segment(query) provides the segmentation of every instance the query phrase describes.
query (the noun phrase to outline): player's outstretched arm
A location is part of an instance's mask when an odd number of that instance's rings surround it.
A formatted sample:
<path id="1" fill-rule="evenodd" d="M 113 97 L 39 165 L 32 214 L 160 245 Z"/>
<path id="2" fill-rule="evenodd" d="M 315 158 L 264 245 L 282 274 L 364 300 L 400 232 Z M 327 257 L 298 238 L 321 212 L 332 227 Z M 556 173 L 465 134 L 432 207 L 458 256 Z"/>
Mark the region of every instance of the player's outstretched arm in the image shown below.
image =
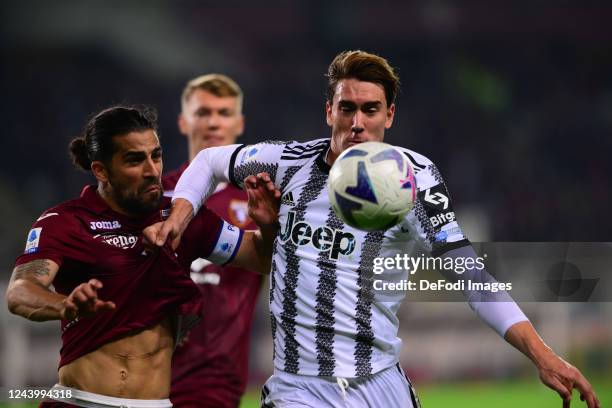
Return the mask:
<path id="1" fill-rule="evenodd" d="M 38 259 L 15 267 L 8 286 L 6 295 L 8 307 L 11 312 L 33 321 L 41 321 L 65 319 L 72 320 L 78 316 L 85 316 L 108 310 L 113 310 L 116 306 L 111 302 L 105 302 L 97 298 L 97 290 L 103 286 L 98 280 L 93 279 L 76 287 L 68 297 L 50 290 L 50 286 L 60 267 L 54 261 L 47 259 Z"/>
<path id="2" fill-rule="evenodd" d="M 600 408 L 600 404 L 594 391 L 591 385 L 578 369 L 565 361 L 555 354 L 553 350 L 547 346 L 529 322 L 520 322 L 511 326 L 507 331 L 504 337 L 512 345 L 532 360 L 539 372 L 540 379 L 544 384 L 558 393 L 563 400 L 563 407 L 569 407 L 572 396 L 572 391 L 575 387 L 581 395 L 580 399 L 586 402 L 588 408 Z"/>
<path id="3" fill-rule="evenodd" d="M 274 240 L 278 230 L 278 211 L 281 194 L 274 184 L 268 173 L 263 172 L 253 176 L 245 177 L 244 184 L 248 195 L 249 217 L 258 225 L 259 230 L 246 232 L 237 254 L 233 261 L 232 265 L 257 271 L 264 274 L 269 274 Z"/>

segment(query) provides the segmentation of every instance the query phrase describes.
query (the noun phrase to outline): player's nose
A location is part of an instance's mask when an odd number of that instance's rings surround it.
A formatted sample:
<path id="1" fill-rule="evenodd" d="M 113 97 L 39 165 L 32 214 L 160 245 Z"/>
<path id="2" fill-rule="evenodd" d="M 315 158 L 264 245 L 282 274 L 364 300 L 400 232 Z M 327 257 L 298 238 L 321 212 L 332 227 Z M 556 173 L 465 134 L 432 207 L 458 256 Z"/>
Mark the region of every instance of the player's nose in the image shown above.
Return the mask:
<path id="1" fill-rule="evenodd" d="M 358 133 L 362 131 L 363 131 L 363 124 L 364 114 L 360 111 L 358 110 L 354 115 L 353 117 L 352 124 L 351 128 L 353 132 Z"/>
<path id="2" fill-rule="evenodd" d="M 146 160 L 144 167 L 144 175 L 150 177 L 159 177 L 161 173 L 161 165 L 160 165 L 150 157 Z"/>
<path id="3" fill-rule="evenodd" d="M 217 113 L 213 113 L 209 116 L 208 123 L 208 127 L 211 128 L 218 128 L 220 123 L 220 118 L 218 114 Z"/>

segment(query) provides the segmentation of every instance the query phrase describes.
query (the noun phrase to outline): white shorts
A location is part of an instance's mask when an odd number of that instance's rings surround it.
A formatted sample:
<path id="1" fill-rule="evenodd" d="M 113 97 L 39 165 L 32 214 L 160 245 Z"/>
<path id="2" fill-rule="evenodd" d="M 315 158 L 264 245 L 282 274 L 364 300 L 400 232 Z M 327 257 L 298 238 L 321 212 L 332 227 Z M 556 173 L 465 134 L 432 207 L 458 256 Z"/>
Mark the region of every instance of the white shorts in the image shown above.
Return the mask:
<path id="1" fill-rule="evenodd" d="M 171 408 L 172 404 L 169 399 L 157 400 L 128 399 L 112 397 L 88 392 L 56 384 L 51 390 L 61 391 L 65 396 L 69 390 L 70 398 L 58 398 L 53 400 L 62 402 L 86 408 Z"/>
<path id="2" fill-rule="evenodd" d="M 401 368 L 398 364 L 370 376 L 346 379 L 344 378 L 297 375 L 278 370 L 267 381 L 262 388 L 261 403 L 261 408 L 296 408 L 310 407 L 314 408 L 329 407 L 338 408 L 342 407 L 359 408 L 365 407 L 406 408 L 420 408 L 420 404 L 413 387 Z"/>

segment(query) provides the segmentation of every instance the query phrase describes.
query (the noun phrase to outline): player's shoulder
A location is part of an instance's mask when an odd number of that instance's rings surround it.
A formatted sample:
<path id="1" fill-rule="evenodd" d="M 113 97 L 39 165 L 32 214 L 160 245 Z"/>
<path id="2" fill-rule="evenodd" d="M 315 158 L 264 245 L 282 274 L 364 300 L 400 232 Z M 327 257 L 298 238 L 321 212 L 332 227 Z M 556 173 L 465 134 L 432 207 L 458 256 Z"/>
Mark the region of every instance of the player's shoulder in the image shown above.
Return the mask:
<path id="1" fill-rule="evenodd" d="M 294 161 L 299 161 L 316 157 L 320 154 L 328 149 L 330 145 L 330 138 L 322 138 L 306 141 L 291 141 L 286 143 L 281 156 L 281 160 Z"/>
<path id="2" fill-rule="evenodd" d="M 433 165 L 433 162 L 426 156 L 413 150 L 406 148 L 402 146 L 393 146 L 397 149 L 403 153 L 409 159 L 413 166 L 415 172 L 419 172 L 424 169 L 425 169 L 429 166 Z"/>
<path id="3" fill-rule="evenodd" d="M 298 141 L 294 140 L 286 141 L 277 141 L 269 140 L 260 142 L 255 144 L 242 146 L 236 158 L 236 166 L 248 166 L 255 162 L 269 162 L 280 168 L 299 166 L 304 166 L 309 162 L 315 160 L 317 156 L 329 149 L 330 139 L 328 138 L 305 141 Z"/>
<path id="4" fill-rule="evenodd" d="M 71 231 L 79 227 L 81 218 L 80 215 L 86 210 L 83 207 L 83 203 L 78 199 L 72 199 L 58 204 L 43 211 L 33 222 L 33 229 L 44 227 L 46 230 L 55 231 L 54 233 L 66 232 Z"/>
<path id="5" fill-rule="evenodd" d="M 443 182 L 442 176 L 441 175 L 433 161 L 426 156 L 413 150 L 400 146 L 393 146 L 402 152 L 408 158 L 412 164 L 414 171 L 418 189 L 422 190 Z"/>

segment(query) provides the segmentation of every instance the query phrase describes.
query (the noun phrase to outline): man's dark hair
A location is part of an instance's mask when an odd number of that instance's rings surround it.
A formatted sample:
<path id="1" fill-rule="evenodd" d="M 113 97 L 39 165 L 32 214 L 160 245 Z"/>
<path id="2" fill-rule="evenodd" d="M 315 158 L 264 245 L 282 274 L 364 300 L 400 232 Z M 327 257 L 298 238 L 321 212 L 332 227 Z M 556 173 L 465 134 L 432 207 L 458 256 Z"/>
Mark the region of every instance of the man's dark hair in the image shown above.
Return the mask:
<path id="1" fill-rule="evenodd" d="M 69 151 L 73 162 L 77 167 L 87 171 L 90 170 L 92 161 L 100 161 L 107 164 L 116 150 L 113 137 L 126 135 L 132 132 L 138 132 L 157 129 L 157 115 L 155 109 L 148 107 L 139 107 L 118 105 L 105 109 L 91 118 L 85 126 L 81 136 L 72 140 L 69 145 Z"/>
<path id="2" fill-rule="evenodd" d="M 384 89 L 386 101 L 388 107 L 394 102 L 399 88 L 399 76 L 390 65 L 387 60 L 379 56 L 360 50 L 353 51 L 345 51 L 337 55 L 329 66 L 327 75 L 328 79 L 327 97 L 327 101 L 332 104 L 337 84 L 340 80 L 353 78 L 362 81 L 380 84 Z"/>

